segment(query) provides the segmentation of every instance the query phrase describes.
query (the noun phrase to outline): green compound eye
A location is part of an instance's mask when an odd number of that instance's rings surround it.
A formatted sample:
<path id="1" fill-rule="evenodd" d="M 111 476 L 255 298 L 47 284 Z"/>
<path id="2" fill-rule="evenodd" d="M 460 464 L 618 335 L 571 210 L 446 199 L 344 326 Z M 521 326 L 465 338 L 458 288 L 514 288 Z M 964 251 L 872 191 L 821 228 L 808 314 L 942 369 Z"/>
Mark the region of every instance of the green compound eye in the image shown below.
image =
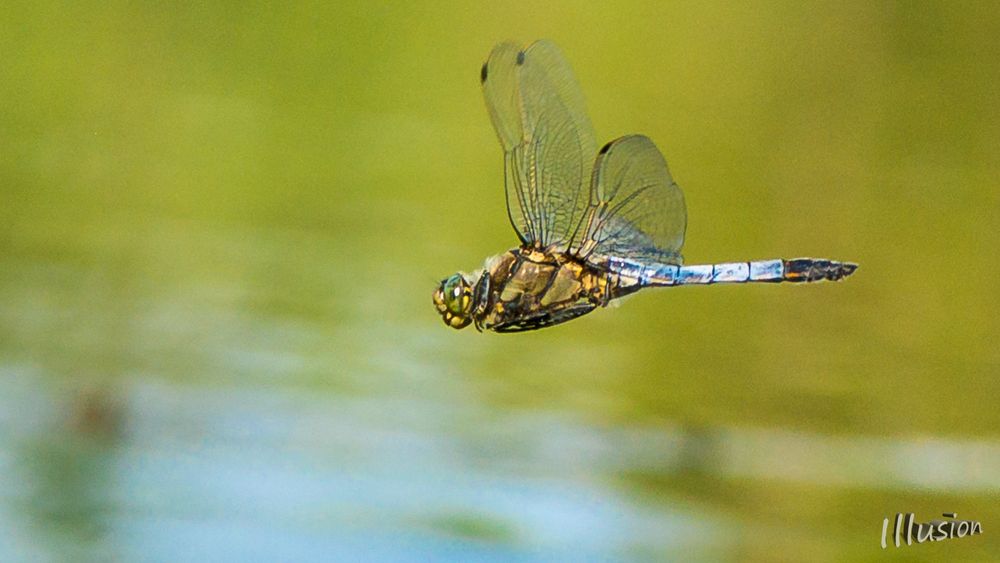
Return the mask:
<path id="1" fill-rule="evenodd" d="M 442 287 L 443 295 L 446 306 L 449 311 L 456 315 L 460 315 L 464 313 L 469 301 L 467 295 L 468 287 L 463 277 L 459 274 L 454 274 L 445 281 Z"/>

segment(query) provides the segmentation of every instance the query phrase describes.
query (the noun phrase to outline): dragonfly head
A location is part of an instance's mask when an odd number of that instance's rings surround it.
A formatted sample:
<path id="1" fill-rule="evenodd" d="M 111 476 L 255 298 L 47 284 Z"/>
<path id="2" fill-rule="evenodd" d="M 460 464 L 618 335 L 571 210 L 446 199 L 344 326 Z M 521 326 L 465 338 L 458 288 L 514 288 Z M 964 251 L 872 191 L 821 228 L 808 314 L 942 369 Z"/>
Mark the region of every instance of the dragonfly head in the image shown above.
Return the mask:
<path id="1" fill-rule="evenodd" d="M 461 329 L 471 323 L 472 297 L 472 286 L 461 274 L 457 273 L 441 282 L 440 286 L 435 290 L 433 297 L 434 303 L 445 323 L 454 328 Z"/>

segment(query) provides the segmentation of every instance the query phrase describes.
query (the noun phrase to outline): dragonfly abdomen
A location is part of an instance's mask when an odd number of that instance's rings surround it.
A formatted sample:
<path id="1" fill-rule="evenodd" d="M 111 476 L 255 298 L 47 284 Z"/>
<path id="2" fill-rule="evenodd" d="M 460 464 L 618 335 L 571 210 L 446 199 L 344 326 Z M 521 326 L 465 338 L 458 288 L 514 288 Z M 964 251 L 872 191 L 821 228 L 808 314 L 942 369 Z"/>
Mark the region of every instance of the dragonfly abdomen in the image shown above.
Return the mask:
<path id="1" fill-rule="evenodd" d="M 797 258 L 788 260 L 778 259 L 755 261 L 683 266 L 673 265 L 644 265 L 625 260 L 613 259 L 609 261 L 610 268 L 625 277 L 637 280 L 640 287 L 708 284 L 721 283 L 751 283 L 812 282 L 825 280 L 838 281 L 852 274 L 857 268 L 857 264 L 816 258 Z"/>

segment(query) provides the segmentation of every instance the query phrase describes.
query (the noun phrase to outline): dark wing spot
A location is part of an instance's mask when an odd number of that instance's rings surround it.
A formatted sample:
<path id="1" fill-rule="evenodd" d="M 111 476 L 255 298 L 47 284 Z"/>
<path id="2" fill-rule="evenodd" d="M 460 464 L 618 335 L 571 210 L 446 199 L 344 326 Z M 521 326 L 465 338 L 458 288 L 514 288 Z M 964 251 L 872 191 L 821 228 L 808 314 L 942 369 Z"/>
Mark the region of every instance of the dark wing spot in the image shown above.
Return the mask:
<path id="1" fill-rule="evenodd" d="M 516 63 L 519 65 L 523 65 L 525 60 L 525 55 L 524 51 L 519 51 L 516 58 Z"/>
<path id="2" fill-rule="evenodd" d="M 612 141 L 607 143 L 600 149 L 598 155 L 602 155 L 608 152 L 610 149 L 614 141 Z"/>
<path id="3" fill-rule="evenodd" d="M 485 83 L 488 73 L 488 62 L 487 62 L 482 65 L 480 78 L 481 76 L 481 83 Z"/>

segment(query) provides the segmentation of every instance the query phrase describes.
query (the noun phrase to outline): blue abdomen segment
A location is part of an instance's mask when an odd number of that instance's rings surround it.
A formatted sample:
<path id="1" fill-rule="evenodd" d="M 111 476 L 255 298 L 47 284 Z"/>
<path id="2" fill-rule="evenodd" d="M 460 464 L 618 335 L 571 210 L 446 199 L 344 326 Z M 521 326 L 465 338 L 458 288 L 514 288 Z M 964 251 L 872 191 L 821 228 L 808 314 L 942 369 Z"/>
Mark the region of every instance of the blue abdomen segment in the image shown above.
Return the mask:
<path id="1" fill-rule="evenodd" d="M 784 266 L 784 261 L 780 259 L 772 259 L 774 260 L 755 261 L 749 263 L 750 274 L 749 281 L 760 282 L 778 282 L 783 280 Z"/>
<path id="2" fill-rule="evenodd" d="M 750 263 L 746 262 L 731 263 L 717 264 L 712 266 L 713 270 L 712 283 L 742 283 L 749 280 L 750 270 Z"/>
<path id="3" fill-rule="evenodd" d="M 677 285 L 702 284 L 711 283 L 713 272 L 713 265 L 694 265 L 692 266 L 683 266 L 679 267 L 678 274 L 675 282 Z"/>

